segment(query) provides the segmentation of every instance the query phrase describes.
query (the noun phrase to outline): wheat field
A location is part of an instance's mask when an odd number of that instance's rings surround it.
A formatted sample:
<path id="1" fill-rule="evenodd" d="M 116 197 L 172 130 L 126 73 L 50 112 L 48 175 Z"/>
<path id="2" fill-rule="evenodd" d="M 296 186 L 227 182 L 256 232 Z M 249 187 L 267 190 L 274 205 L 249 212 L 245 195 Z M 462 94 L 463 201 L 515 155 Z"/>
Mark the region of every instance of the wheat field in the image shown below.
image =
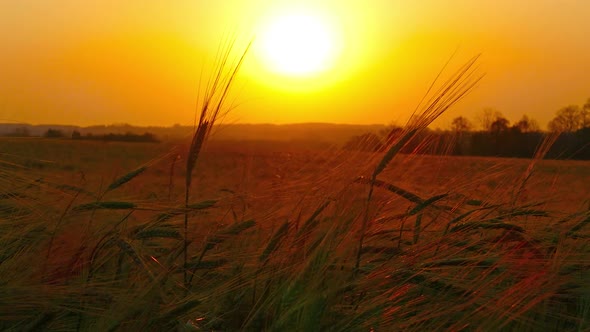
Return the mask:
<path id="1" fill-rule="evenodd" d="M 184 204 L 185 165 L 189 142 L 149 144 L 84 142 L 66 140 L 2 138 L 2 164 L 0 278 L 0 324 L 3 330 L 175 330 L 198 331 L 260 330 L 337 331 L 446 330 L 588 330 L 590 309 L 588 279 L 589 258 L 588 239 L 590 184 L 589 162 L 410 155 L 396 155 L 375 183 L 370 203 L 366 203 L 372 168 L 384 155 L 338 150 L 298 150 L 212 141 L 201 153 L 193 175 L 192 194 L 188 204 Z M 186 236 L 183 229 L 186 215 L 188 222 Z"/>

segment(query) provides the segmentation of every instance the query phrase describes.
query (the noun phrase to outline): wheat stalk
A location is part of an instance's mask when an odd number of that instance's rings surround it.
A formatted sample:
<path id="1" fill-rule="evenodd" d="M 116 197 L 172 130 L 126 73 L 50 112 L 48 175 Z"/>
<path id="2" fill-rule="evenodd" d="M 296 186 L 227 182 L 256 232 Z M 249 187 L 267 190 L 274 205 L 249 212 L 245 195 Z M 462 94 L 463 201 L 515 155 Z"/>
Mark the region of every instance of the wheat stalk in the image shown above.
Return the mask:
<path id="1" fill-rule="evenodd" d="M 106 191 L 106 192 L 111 191 L 118 188 L 124 184 L 130 181 L 144 172 L 147 168 L 147 166 L 142 166 L 128 173 L 112 182 L 108 187 Z"/>
<path id="2" fill-rule="evenodd" d="M 185 184 L 185 206 L 189 208 L 190 190 L 192 179 L 192 174 L 201 151 L 213 127 L 218 119 L 226 101 L 229 91 L 235 80 L 238 72 L 252 43 L 248 44 L 236 63 L 228 69 L 230 58 L 236 40 L 232 40 L 224 49 L 216 67 L 213 79 L 205 93 L 202 103 L 199 108 L 200 115 L 197 127 L 193 135 L 187 158 Z M 188 213 L 185 213 L 184 226 L 184 266 L 186 267 L 188 258 Z M 184 282 L 187 287 L 189 285 L 188 274 L 185 267 L 184 272 Z M 198 99 L 196 104 L 199 105 Z"/>
<path id="3" fill-rule="evenodd" d="M 409 141 L 414 138 L 419 131 L 426 128 L 437 118 L 449 108 L 461 99 L 480 81 L 483 76 L 476 76 L 476 70 L 475 65 L 480 56 L 480 54 L 472 58 L 466 63 L 440 87 L 438 91 L 431 97 L 429 101 L 420 113 L 416 113 L 422 101 L 421 101 L 407 123 L 406 128 L 408 128 L 403 136 L 398 141 L 393 141 L 385 154 L 372 173 L 369 191 L 367 196 L 365 212 L 361 228 L 354 272 L 359 270 L 362 248 L 369 220 L 369 209 L 374 187 L 378 176 Z M 435 85 L 446 66 L 446 63 L 427 91 L 422 100 L 426 99 L 432 89 Z"/>

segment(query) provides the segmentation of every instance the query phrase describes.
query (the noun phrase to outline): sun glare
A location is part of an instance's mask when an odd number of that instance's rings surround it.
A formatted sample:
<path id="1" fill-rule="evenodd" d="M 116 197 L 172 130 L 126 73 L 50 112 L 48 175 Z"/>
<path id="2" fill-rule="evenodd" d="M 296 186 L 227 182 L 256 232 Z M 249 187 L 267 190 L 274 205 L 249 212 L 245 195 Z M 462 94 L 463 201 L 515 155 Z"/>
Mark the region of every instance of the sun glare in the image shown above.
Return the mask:
<path id="1" fill-rule="evenodd" d="M 334 66 L 338 53 L 338 35 L 325 19 L 309 13 L 293 13 L 276 16 L 263 25 L 256 42 L 259 56 L 264 64 L 270 71 L 287 76 L 304 77 L 317 75 L 328 70 Z"/>

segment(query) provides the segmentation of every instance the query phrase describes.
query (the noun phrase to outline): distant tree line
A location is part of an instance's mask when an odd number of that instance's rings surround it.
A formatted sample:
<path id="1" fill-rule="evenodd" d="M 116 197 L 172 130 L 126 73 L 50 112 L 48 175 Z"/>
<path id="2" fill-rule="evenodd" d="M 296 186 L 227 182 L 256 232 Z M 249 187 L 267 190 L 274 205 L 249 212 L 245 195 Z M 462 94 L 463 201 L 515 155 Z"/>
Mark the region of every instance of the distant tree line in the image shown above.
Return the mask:
<path id="1" fill-rule="evenodd" d="M 77 140 L 90 140 L 111 141 L 134 142 L 159 142 L 155 135 L 151 133 L 145 133 L 140 135 L 131 133 L 119 134 L 112 133 L 99 135 L 94 135 L 90 133 L 83 136 L 79 131 L 73 131 L 72 135 L 72 139 Z"/>
<path id="2" fill-rule="evenodd" d="M 153 133 L 136 134 L 128 132 L 124 134 L 118 134 L 112 133 L 96 135 L 89 133 L 83 136 L 78 130 L 74 130 L 71 135 L 71 139 L 76 140 L 85 140 L 108 141 L 135 142 L 159 142 L 158 138 Z M 59 138 L 64 139 L 69 137 L 63 130 L 49 128 L 41 135 L 45 138 L 50 138 L 55 139 Z M 27 128 L 16 128 L 13 132 L 3 136 L 12 137 L 30 137 L 31 135 Z"/>
<path id="3" fill-rule="evenodd" d="M 425 130 L 405 146 L 402 152 L 407 153 L 457 155 L 466 156 L 488 156 L 529 158 L 533 157 L 548 133 L 540 130 L 538 123 L 526 115 L 512 125 L 499 111 L 487 108 L 483 110 L 478 119 L 482 130 L 474 130 L 474 125 L 470 120 L 462 116 L 453 119 L 450 130 L 444 131 Z M 548 152 L 545 158 L 556 159 L 577 159 L 590 160 L 590 98 L 583 106 L 571 105 L 558 110 L 554 118 L 549 123 L 549 130 L 560 134 Z M 345 144 L 346 149 L 373 151 L 383 151 L 389 143 L 405 133 L 401 127 L 392 127 L 388 131 L 377 134 L 370 133 L 354 137 Z"/>

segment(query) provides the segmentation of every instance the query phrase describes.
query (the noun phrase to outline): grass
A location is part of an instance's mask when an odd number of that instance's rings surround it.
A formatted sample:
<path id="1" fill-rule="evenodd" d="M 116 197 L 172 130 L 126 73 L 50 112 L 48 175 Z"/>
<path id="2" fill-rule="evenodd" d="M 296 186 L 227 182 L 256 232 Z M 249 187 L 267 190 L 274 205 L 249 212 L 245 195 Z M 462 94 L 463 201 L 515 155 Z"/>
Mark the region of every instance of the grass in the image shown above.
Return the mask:
<path id="1" fill-rule="evenodd" d="M 216 89 L 213 82 L 203 100 L 194 136 L 184 150 L 159 145 L 158 151 L 139 147 L 126 155 L 127 144 L 111 144 L 88 152 L 95 142 L 3 141 L 6 153 L 0 171 L 0 330 L 94 331 L 145 330 L 223 331 L 244 330 L 292 331 L 557 330 L 584 331 L 590 329 L 590 266 L 588 184 L 590 176 L 583 166 L 541 160 L 523 160 L 435 157 L 398 154 L 400 148 L 468 91 L 477 78 L 471 70 L 476 58 L 434 93 L 408 124 L 404 135 L 383 154 L 332 150 L 316 154 L 290 154 L 288 159 L 276 159 L 272 153 L 262 157 L 216 152 L 206 148 L 207 133 L 223 109 L 223 99 L 240 64 L 224 66 Z M 52 161 L 51 155 L 71 155 L 40 168 L 29 161 Z M 90 158 L 98 153 L 110 156 L 105 164 Z M 184 180 L 185 188 L 173 186 L 175 180 Z M 179 151 L 186 168 L 176 162 Z M 115 162 L 126 167 L 108 167 Z M 64 170 L 62 163 L 74 166 Z"/>

